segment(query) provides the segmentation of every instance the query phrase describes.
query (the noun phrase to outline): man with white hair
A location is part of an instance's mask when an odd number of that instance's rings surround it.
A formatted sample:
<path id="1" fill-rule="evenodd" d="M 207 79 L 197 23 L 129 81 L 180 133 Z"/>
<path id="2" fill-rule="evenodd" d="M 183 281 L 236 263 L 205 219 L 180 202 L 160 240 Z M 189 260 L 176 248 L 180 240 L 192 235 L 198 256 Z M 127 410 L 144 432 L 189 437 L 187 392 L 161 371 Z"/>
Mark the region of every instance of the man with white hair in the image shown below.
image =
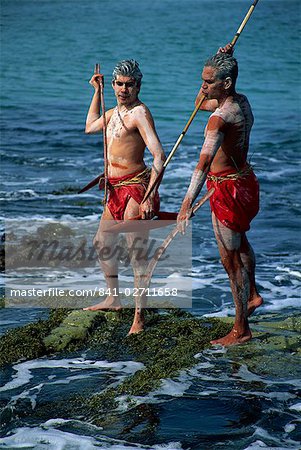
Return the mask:
<path id="1" fill-rule="evenodd" d="M 127 220 L 140 215 L 142 219 L 151 219 L 159 210 L 159 196 L 156 188 L 146 201 L 142 201 L 156 177 L 161 170 L 165 159 L 164 152 L 156 131 L 153 118 L 147 106 L 139 100 L 138 95 L 140 91 L 142 76 L 138 63 L 133 59 L 120 61 L 114 69 L 113 74 L 112 85 L 117 101 L 116 107 L 106 111 L 107 133 L 108 197 L 94 241 L 95 249 L 100 250 L 105 246 L 113 249 L 116 245 L 118 236 L 104 231 L 117 221 Z M 118 272 L 118 255 L 112 251 L 112 256 L 105 260 L 99 260 L 106 279 L 108 295 L 104 301 L 86 309 L 92 310 L 111 309 L 120 309 L 121 305 L 119 297 Z M 103 118 L 100 114 L 100 98 L 99 93 L 102 74 L 94 74 L 89 82 L 94 88 L 94 94 L 91 102 L 86 121 L 86 133 L 96 133 L 102 131 L 104 123 Z M 143 306 L 145 299 L 140 299 L 136 307 L 134 320 L 129 333 L 137 333 L 143 330 L 144 325 Z M 135 287 L 143 286 L 144 266 L 143 260 L 138 261 L 133 254 L 132 262 L 135 280 Z M 153 164 L 151 169 L 147 168 L 144 161 L 144 155 L 146 146 L 153 156 Z M 127 234 L 127 239 L 129 247 L 137 237 L 142 241 L 147 235 L 136 232 Z"/>
<path id="2" fill-rule="evenodd" d="M 248 316 L 264 302 L 257 290 L 255 283 L 255 256 L 251 246 L 246 236 L 246 232 L 250 227 L 250 222 L 257 214 L 259 207 L 259 185 L 252 168 L 247 161 L 250 134 L 254 119 L 248 99 L 243 95 L 236 92 L 235 86 L 238 73 L 238 67 L 236 59 L 232 55 L 232 47 L 229 43 L 205 63 L 202 75 L 203 82 L 196 100 L 197 105 L 202 94 L 206 97 L 200 108 L 212 112 L 207 124 L 205 132 L 205 140 L 200 153 L 199 161 L 193 173 L 191 181 L 180 210 L 178 217 L 178 228 L 183 234 L 192 214 L 192 206 L 207 179 L 207 189 L 215 188 L 214 192 L 210 199 L 213 226 L 222 263 L 228 275 L 236 311 L 234 326 L 229 334 L 211 342 L 225 346 L 244 343 L 252 337 L 248 322 Z"/>

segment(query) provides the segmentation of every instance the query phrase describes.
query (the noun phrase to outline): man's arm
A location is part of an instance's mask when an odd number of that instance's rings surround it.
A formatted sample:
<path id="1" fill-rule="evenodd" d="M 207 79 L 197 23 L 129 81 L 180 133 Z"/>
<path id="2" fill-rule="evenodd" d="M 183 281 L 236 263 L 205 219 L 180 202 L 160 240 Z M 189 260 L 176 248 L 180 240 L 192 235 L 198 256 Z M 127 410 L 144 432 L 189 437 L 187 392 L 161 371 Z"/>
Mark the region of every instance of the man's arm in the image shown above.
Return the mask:
<path id="1" fill-rule="evenodd" d="M 137 110 L 136 118 L 136 126 L 145 144 L 154 158 L 149 183 L 149 188 L 150 188 L 163 167 L 164 162 L 166 158 L 165 154 L 155 128 L 154 120 L 149 110 L 145 105 L 141 105 Z M 159 183 L 145 202 L 140 205 L 140 212 L 143 218 L 148 219 L 152 218 L 154 214 L 153 209 L 153 203 L 156 192 L 159 186 Z M 145 196 L 147 194 L 149 189 L 147 189 Z"/>
<path id="2" fill-rule="evenodd" d="M 194 202 L 198 196 L 204 184 L 212 162 L 224 139 L 225 121 L 219 117 L 215 116 L 211 116 L 208 121 L 206 137 L 201 151 L 199 161 L 193 173 L 190 184 L 182 204 L 178 217 L 178 225 L 181 232 L 184 232 L 192 213 L 192 207 Z"/>
<path id="3" fill-rule="evenodd" d="M 94 92 L 88 112 L 87 116 L 86 121 L 85 133 L 89 134 L 96 133 L 102 131 L 104 123 L 103 116 L 100 115 L 100 84 L 103 80 L 103 76 L 100 74 L 94 74 L 89 82 L 94 88 Z M 113 110 L 106 111 L 106 119 L 108 124 L 111 117 Z"/>

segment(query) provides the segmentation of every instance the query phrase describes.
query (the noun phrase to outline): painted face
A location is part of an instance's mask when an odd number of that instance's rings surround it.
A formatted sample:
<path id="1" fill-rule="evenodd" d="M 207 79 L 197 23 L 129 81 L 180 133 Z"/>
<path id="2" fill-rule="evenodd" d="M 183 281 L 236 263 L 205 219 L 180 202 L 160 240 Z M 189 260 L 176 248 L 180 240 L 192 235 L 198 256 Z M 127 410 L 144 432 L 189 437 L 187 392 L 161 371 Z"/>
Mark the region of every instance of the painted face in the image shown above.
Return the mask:
<path id="1" fill-rule="evenodd" d="M 216 76 L 217 70 L 209 66 L 205 66 L 202 73 L 202 77 L 203 81 L 202 86 L 202 92 L 206 97 L 208 99 L 216 99 L 218 100 L 224 92 L 224 80 L 217 79 Z"/>
<path id="2" fill-rule="evenodd" d="M 123 76 L 118 75 L 116 79 L 112 83 L 112 84 L 118 104 L 127 106 L 130 105 L 136 101 L 140 88 L 138 88 L 136 82 L 133 78 L 129 77 Z"/>

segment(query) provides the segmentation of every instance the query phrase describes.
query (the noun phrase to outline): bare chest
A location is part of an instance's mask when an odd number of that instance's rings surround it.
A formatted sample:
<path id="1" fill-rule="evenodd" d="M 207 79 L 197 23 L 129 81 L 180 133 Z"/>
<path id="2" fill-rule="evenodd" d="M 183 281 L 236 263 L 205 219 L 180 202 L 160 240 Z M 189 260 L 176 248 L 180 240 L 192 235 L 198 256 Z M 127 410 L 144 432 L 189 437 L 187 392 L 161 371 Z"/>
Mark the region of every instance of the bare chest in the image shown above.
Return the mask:
<path id="1" fill-rule="evenodd" d="M 117 140 L 121 140 L 131 136 L 137 132 L 137 130 L 133 123 L 133 116 L 131 111 L 123 113 L 119 111 L 116 106 L 107 127 L 107 136 L 110 141 Z"/>

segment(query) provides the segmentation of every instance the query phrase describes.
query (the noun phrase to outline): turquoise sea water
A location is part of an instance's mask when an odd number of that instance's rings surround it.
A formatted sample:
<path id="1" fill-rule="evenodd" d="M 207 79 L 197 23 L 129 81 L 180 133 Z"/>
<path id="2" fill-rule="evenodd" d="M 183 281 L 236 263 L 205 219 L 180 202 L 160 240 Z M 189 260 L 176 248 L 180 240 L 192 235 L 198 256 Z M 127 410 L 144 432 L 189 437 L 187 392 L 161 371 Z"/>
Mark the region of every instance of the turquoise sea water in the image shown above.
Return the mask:
<path id="1" fill-rule="evenodd" d="M 1 0 L 1 77 L 1 214 L 3 221 L 18 220 L 86 219 L 95 222 L 95 231 L 101 210 L 99 194 L 96 189 L 80 197 L 74 191 L 98 174 L 102 168 L 102 145 L 100 137 L 84 135 L 84 123 L 92 92 L 88 82 L 96 62 L 100 62 L 105 78 L 106 107 L 113 107 L 114 99 L 110 84 L 112 68 L 119 59 L 137 58 L 144 76 L 140 98 L 152 111 L 163 146 L 169 152 L 193 110 L 195 96 L 199 88 L 202 63 L 221 46 L 231 40 L 250 5 L 247 0 L 139 0 L 116 2 L 105 0 Z M 251 141 L 250 156 L 261 185 L 261 211 L 253 222 L 249 236 L 257 256 L 257 281 L 265 302 L 261 313 L 296 314 L 300 303 L 300 156 L 300 38 L 300 2 L 292 0 L 260 0 L 236 47 L 235 54 L 239 62 L 240 71 L 237 89 L 248 96 L 253 108 L 255 119 Z M 112 439 L 120 439 L 116 430 L 92 430 L 83 423 L 61 424 L 54 422 L 45 427 L 38 423 L 20 423 L 17 432 L 12 424 L 2 432 L 9 446 L 2 448 L 16 448 L 17 436 L 25 434 L 34 448 L 143 448 L 157 448 L 160 443 L 172 448 L 214 449 L 213 436 L 219 435 L 225 449 L 262 448 L 255 445 L 260 440 L 268 448 L 298 448 L 297 437 L 291 438 L 285 428 L 284 415 L 288 421 L 296 398 L 291 396 L 290 380 L 284 380 L 281 388 L 275 388 L 274 415 L 263 416 L 268 404 L 267 396 L 249 396 L 245 405 L 243 381 L 232 376 L 226 358 L 219 359 L 214 352 L 206 355 L 208 367 L 169 389 L 170 401 L 166 403 L 158 401 L 157 411 L 162 423 L 150 442 L 143 442 L 143 438 L 135 436 L 137 447 Z M 193 221 L 193 312 L 198 315 L 231 315 L 234 311 L 226 275 L 221 267 L 210 223 L 209 206 L 205 205 Z M 179 207 L 200 149 L 207 113 L 199 113 L 167 170 L 161 189 L 162 209 L 176 211 Z M 20 325 L 40 316 L 41 310 L 0 310 L 2 330 Z M 46 386 L 48 373 L 41 361 L 41 370 L 46 372 L 44 380 L 30 367 L 33 378 L 30 386 L 19 370 L 20 386 L 6 392 L 5 396 L 35 395 L 38 402 L 40 389 L 33 390 L 40 382 Z M 228 424 L 254 407 L 258 414 L 247 426 L 240 424 L 234 432 Z M 219 402 L 210 390 L 212 384 L 221 386 Z M 41 447 L 35 443 L 38 436 L 55 444 Z M 68 362 L 62 362 L 63 380 L 68 380 Z M 191 395 L 184 398 L 180 393 L 187 388 Z M 225 366 L 226 379 L 219 376 Z M 68 194 L 61 192 L 67 188 L 73 192 Z M 267 392 L 270 380 L 264 380 Z M 209 394 L 200 400 L 200 392 Z M 66 447 L 58 447 L 62 441 Z"/>

